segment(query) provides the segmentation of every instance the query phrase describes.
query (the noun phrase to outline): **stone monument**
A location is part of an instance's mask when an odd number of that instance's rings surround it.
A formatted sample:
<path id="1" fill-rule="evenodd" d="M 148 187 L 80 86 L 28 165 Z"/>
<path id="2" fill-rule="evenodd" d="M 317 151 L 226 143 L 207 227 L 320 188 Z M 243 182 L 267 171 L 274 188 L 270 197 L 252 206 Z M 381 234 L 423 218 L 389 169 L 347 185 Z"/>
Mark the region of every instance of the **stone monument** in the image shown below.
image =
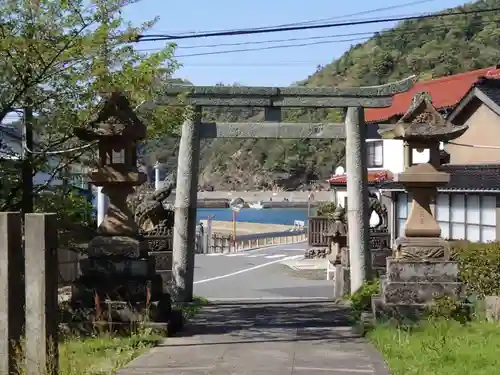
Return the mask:
<path id="1" fill-rule="evenodd" d="M 109 199 L 109 206 L 97 230 L 97 235 L 89 242 L 87 252 L 88 258 L 81 261 L 80 266 L 82 274 L 74 284 L 72 302 L 82 308 L 94 307 L 107 309 L 107 319 L 122 321 L 136 321 L 144 318 L 141 314 L 145 307 L 149 313 L 152 309 L 160 321 L 167 321 L 170 310 L 170 296 L 163 291 L 161 278 L 155 272 L 154 262 L 149 255 L 148 243 L 141 235 L 133 213 L 127 204 L 127 196 L 134 192 L 134 187 L 146 182 L 146 175 L 137 169 L 137 142 L 146 137 L 146 128 L 132 110 L 126 97 L 120 93 L 115 92 L 104 101 L 97 115 L 88 127 L 75 129 L 75 135 L 83 140 L 97 143 L 99 151 L 98 163 L 89 173 L 89 181 L 102 189 Z M 151 306 L 159 307 L 154 310 Z"/>
<path id="2" fill-rule="evenodd" d="M 439 145 L 441 141 L 448 141 L 457 138 L 467 130 L 467 126 L 455 126 L 446 123 L 439 113 L 425 96 L 420 96 L 393 129 L 380 132 L 383 137 L 404 140 L 410 156 L 413 150 L 429 150 L 430 159 L 428 163 L 407 165 L 405 171 L 395 176 L 395 182 L 399 182 L 412 198 L 412 206 L 404 228 L 404 236 L 397 238 L 392 257 L 388 257 L 386 263 L 387 271 L 385 277 L 381 278 L 381 294 L 372 298 L 372 308 L 376 317 L 388 316 L 413 318 L 418 317 L 436 296 L 460 297 L 462 290 L 462 286 L 458 278 L 458 265 L 450 259 L 448 243 L 441 236 L 441 229 L 431 210 L 431 203 L 436 197 L 438 187 L 446 185 L 449 181 L 450 175 L 440 171 Z"/>

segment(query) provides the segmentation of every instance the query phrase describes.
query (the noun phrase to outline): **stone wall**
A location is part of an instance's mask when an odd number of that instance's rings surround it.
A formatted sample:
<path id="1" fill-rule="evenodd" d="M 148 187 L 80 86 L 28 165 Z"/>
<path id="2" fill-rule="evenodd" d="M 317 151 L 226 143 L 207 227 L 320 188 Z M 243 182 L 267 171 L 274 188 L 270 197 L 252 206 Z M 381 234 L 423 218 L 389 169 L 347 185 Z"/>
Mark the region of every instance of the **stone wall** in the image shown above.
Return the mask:
<path id="1" fill-rule="evenodd" d="M 231 199 L 237 197 L 241 197 L 244 201 L 253 202 L 262 201 L 267 202 L 271 199 L 274 201 L 282 201 L 286 198 L 291 202 L 307 202 L 310 192 L 308 191 L 287 191 L 283 192 L 261 191 L 233 191 L 235 192 L 227 191 L 215 191 L 211 192 L 206 191 L 202 192 L 198 192 L 198 199 Z M 325 202 L 334 201 L 335 195 L 335 191 L 318 191 L 314 193 L 314 201 L 321 202 Z"/>

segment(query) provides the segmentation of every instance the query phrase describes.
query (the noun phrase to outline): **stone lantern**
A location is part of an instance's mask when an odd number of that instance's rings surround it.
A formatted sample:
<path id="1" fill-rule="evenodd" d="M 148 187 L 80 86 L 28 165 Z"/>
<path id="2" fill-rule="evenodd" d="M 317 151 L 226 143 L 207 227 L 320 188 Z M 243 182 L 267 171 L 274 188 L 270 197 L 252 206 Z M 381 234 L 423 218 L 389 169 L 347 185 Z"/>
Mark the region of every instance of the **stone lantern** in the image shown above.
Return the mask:
<path id="1" fill-rule="evenodd" d="M 80 260 L 81 276 L 73 283 L 72 302 L 78 308 L 95 309 L 95 304 L 100 300 L 101 307 L 107 310 L 110 319 L 124 322 L 137 321 L 147 314 L 153 314 L 162 321 L 167 321 L 170 310 L 170 296 L 163 292 L 162 277 L 156 274 L 154 261 L 149 254 L 148 243 L 139 232 L 133 213 L 127 206 L 127 196 L 133 192 L 135 186 L 142 184 L 146 179 L 146 175 L 137 169 L 137 142 L 146 137 L 146 128 L 132 110 L 126 97 L 119 93 L 113 93 L 104 102 L 95 118 L 88 127 L 75 129 L 75 135 L 85 141 L 97 143 L 99 152 L 97 164 L 89 171 L 89 179 L 92 184 L 103 187 L 103 191 L 109 198 L 109 207 L 95 237 L 89 243 L 87 249 L 87 258 Z M 155 312 L 148 307 L 149 302 L 156 303 Z"/>
<path id="2" fill-rule="evenodd" d="M 412 198 L 412 205 L 404 229 L 404 235 L 397 238 L 393 255 L 387 259 L 387 276 L 381 280 L 382 294 L 372 299 L 372 306 L 376 315 L 384 312 L 390 315 L 413 315 L 424 310 L 434 297 L 446 295 L 457 298 L 461 292 L 461 284 L 458 278 L 458 268 L 456 263 L 450 260 L 448 243 L 441 236 L 441 229 L 431 209 L 431 204 L 437 195 L 437 188 L 446 185 L 450 178 L 448 173 L 440 171 L 439 143 L 452 140 L 462 135 L 467 129 L 467 125 L 455 126 L 445 121 L 426 96 L 420 96 L 415 99 L 413 104 L 392 130 L 380 131 L 383 138 L 405 140 L 407 152 L 411 155 L 413 149 L 420 151 L 429 149 L 429 162 L 420 164 L 408 165 L 405 171 L 395 175 L 394 180 L 402 185 Z M 405 160 L 412 160 L 408 156 Z"/>
<path id="3" fill-rule="evenodd" d="M 138 234 L 138 228 L 134 220 L 134 215 L 128 207 L 126 202 L 128 195 L 132 193 L 135 186 L 139 185 L 146 181 L 146 175 L 137 169 L 137 143 L 146 137 L 146 127 L 138 118 L 132 109 L 126 97 L 115 91 L 103 104 L 95 119 L 89 127 L 75 129 L 75 135 L 83 140 L 97 142 L 99 151 L 97 165 L 89 171 L 89 181 L 96 186 L 102 186 L 103 193 L 109 197 L 109 205 L 103 221 L 98 228 L 98 232 L 106 235 L 134 235 Z"/>

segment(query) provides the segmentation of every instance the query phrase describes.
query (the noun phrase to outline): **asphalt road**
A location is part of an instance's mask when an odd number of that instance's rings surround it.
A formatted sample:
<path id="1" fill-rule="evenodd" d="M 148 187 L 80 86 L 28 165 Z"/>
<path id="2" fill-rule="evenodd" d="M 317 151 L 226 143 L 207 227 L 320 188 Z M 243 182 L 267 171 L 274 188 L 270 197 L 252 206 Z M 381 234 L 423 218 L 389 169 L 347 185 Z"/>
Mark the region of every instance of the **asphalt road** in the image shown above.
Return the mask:
<path id="1" fill-rule="evenodd" d="M 249 251 L 230 254 L 198 254 L 195 259 L 194 294 L 212 300 L 226 301 L 237 300 L 284 300 L 307 299 L 331 299 L 333 295 L 333 286 L 331 281 L 307 279 L 280 263 L 286 259 L 290 259 L 302 257 L 307 244 L 297 244 L 281 245 Z"/>

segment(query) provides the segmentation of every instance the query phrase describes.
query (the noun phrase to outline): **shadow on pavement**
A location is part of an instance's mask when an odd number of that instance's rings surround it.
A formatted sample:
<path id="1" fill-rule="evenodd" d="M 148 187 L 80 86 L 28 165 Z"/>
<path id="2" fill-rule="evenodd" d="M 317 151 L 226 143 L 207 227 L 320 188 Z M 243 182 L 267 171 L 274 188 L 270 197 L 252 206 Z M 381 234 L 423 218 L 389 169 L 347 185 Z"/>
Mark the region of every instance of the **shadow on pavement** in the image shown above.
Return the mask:
<path id="1" fill-rule="evenodd" d="M 225 335 L 226 340 L 217 341 L 217 344 L 256 342 L 329 340 L 333 339 L 337 342 L 345 340 L 351 341 L 359 337 L 348 327 L 351 325 L 348 313 L 348 309 L 333 302 L 283 302 L 247 302 L 213 303 L 204 307 L 202 312 L 189 324 L 185 331 L 175 336 L 179 337 Z M 214 344 L 216 343 L 208 339 L 207 343 Z M 200 345 L 199 341 L 196 345 Z"/>

